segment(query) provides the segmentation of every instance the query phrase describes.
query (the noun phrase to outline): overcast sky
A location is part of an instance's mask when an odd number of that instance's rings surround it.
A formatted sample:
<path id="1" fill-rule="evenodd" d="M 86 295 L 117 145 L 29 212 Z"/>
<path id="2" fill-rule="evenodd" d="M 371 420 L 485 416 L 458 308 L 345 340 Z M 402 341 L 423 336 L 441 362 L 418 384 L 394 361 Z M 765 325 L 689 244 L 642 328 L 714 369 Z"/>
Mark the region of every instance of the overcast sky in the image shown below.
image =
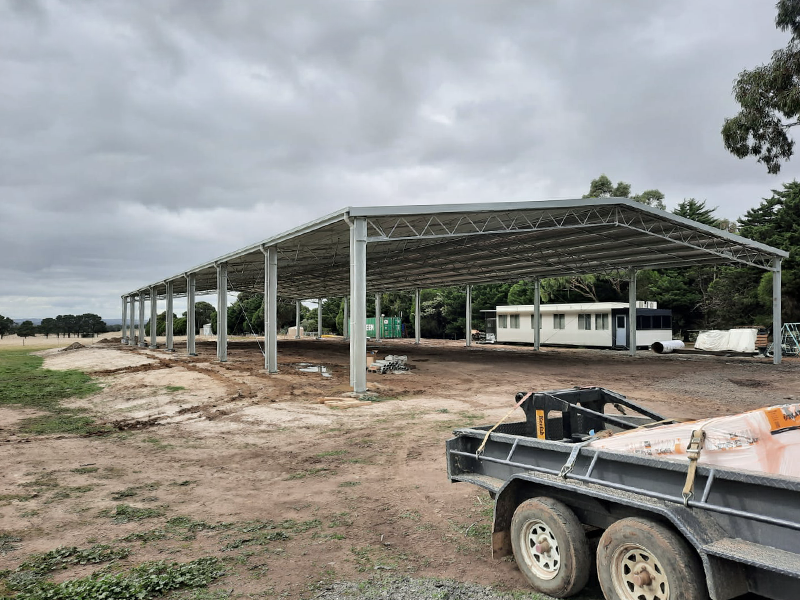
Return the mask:
<path id="1" fill-rule="evenodd" d="M 631 183 L 634 192 L 658 187 L 671 209 L 686 196 L 708 201 L 720 217 L 737 218 L 799 172 L 800 156 L 774 177 L 752 159 L 740 161 L 725 151 L 719 133 L 724 118 L 737 112 L 730 90 L 738 72 L 765 62 L 789 37 L 774 28 L 774 2 L 764 0 L 584 1 L 399 1 L 79 0 L 70 1 L 0 0 L 0 314 L 18 318 L 89 312 L 119 319 L 121 294 L 349 205 L 514 201 L 580 197 L 599 174 Z"/>

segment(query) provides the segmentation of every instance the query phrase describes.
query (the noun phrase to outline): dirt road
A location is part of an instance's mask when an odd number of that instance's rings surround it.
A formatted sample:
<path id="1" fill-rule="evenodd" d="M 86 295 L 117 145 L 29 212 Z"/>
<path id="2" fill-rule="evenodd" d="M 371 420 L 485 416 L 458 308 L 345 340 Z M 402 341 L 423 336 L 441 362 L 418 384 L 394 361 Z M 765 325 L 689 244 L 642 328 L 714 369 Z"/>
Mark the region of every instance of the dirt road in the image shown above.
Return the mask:
<path id="1" fill-rule="evenodd" d="M 492 505 L 487 495 L 474 487 L 447 483 L 443 444 L 455 427 L 494 423 L 509 410 L 516 391 L 588 385 L 606 386 L 671 417 L 698 418 L 780 403 L 800 390 L 800 363 L 792 359 L 777 367 L 762 359 L 646 354 L 633 358 L 619 352 L 563 349 L 535 352 L 530 348 L 483 346 L 468 349 L 454 342 L 382 342 L 378 354 L 407 354 L 413 369 L 406 374 L 367 376 L 376 401 L 364 407 L 335 411 L 317 400 L 349 391 L 348 348 L 340 339 L 279 342 L 279 374 L 268 376 L 256 342 L 230 342 L 227 364 L 216 363 L 213 343 L 199 343 L 197 357 L 126 347 L 107 342 L 65 352 L 46 351 L 46 368 L 83 370 L 98 376 L 105 386 L 99 394 L 77 402 L 116 427 L 113 433 L 94 436 L 24 437 L 14 428 L 21 411 L 1 410 L 0 450 L 4 467 L 0 481 L 0 528 L 23 539 L 0 557 L 0 569 L 15 567 L 28 554 L 66 545 L 114 544 L 131 546 L 130 565 L 152 559 L 188 560 L 209 554 L 224 558 L 231 572 L 217 587 L 234 591 L 234 597 L 311 597 L 331 581 L 383 574 L 446 577 L 513 590 L 528 589 L 512 560 L 492 561 L 488 541 Z M 92 571 L 88 566 L 66 570 L 58 577 L 76 577 Z M 298 371 L 310 365 L 326 367 L 327 373 Z"/>

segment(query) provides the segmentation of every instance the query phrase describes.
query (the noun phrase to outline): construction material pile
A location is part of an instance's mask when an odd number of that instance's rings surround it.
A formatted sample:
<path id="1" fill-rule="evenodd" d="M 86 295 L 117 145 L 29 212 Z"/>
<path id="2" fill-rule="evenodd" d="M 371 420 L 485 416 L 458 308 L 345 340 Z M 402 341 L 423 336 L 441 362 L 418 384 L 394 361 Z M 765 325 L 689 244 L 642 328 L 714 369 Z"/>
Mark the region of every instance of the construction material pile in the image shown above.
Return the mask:
<path id="1" fill-rule="evenodd" d="M 388 373 L 403 372 L 410 370 L 407 364 L 408 357 L 404 355 L 388 355 L 382 360 L 375 359 L 370 364 L 370 360 L 366 371 L 384 374 Z"/>
<path id="2" fill-rule="evenodd" d="M 604 439 L 599 439 L 590 443 L 591 447 L 688 461 L 690 457 L 687 451 L 693 437 L 702 440 L 696 462 L 701 465 L 726 467 L 796 477 L 800 477 L 800 404 L 784 404 L 730 416 L 718 417 L 697 421 L 639 429 L 618 433 Z"/>

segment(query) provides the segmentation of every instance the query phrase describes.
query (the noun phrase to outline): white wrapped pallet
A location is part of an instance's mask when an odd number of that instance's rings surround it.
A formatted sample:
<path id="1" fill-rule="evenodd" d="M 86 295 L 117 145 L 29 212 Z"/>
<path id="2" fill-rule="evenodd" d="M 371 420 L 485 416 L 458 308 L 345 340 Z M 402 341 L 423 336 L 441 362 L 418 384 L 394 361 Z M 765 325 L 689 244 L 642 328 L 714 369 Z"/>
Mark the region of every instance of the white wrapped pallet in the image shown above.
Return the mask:
<path id="1" fill-rule="evenodd" d="M 800 477 L 800 404 L 785 404 L 735 415 L 641 429 L 618 433 L 606 438 L 590 442 L 592 447 L 688 461 L 687 450 L 693 431 L 702 430 L 705 434 L 705 440 L 697 464 L 708 466 L 712 465 L 796 477 Z"/>

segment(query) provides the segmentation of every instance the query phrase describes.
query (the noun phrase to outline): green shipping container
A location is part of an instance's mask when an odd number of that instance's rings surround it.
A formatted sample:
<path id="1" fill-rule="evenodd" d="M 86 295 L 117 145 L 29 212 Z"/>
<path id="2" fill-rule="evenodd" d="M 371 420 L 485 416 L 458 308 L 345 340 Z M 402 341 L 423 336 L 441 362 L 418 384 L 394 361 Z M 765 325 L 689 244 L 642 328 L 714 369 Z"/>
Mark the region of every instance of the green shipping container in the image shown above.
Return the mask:
<path id="1" fill-rule="evenodd" d="M 397 338 L 402 338 L 402 325 L 400 317 L 383 317 L 379 320 L 381 323 L 380 336 L 382 339 Z M 366 323 L 366 328 L 367 338 L 375 338 L 375 318 L 367 318 Z"/>

